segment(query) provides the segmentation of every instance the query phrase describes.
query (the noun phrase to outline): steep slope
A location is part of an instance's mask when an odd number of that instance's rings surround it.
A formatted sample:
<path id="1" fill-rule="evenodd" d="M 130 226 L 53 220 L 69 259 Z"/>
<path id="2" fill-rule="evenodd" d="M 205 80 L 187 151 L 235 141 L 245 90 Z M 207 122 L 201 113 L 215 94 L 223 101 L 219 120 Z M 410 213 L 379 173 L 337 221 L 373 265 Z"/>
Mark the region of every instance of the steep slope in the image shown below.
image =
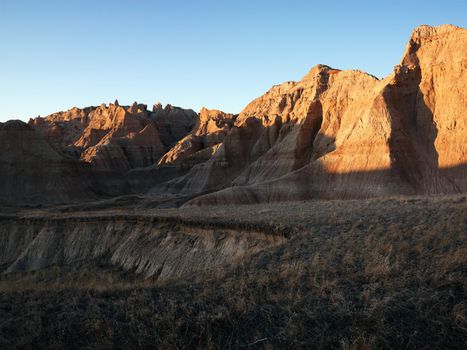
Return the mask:
<path id="1" fill-rule="evenodd" d="M 125 171 L 135 168 L 148 166 L 157 162 L 179 139 L 183 137 L 192 129 L 196 122 L 197 116 L 195 112 L 167 105 L 164 109 L 160 104 L 155 105 L 152 112 L 148 111 L 146 105 L 135 103 L 131 106 L 120 106 L 117 101 L 109 106 L 103 104 L 98 107 L 90 107 L 82 109 L 74 108 L 68 111 L 56 113 L 44 118 L 31 119 L 29 123 L 39 130 L 49 141 L 63 151 L 98 168 Z"/>
<path id="2" fill-rule="evenodd" d="M 203 107 L 199 113 L 199 118 L 196 125 L 193 129 L 191 133 L 182 139 L 168 152 L 159 160 L 158 165 L 183 163 L 184 166 L 190 166 L 208 160 L 217 150 L 234 123 L 236 116 L 232 114 L 227 113 L 217 110 L 209 110 Z"/>
<path id="3" fill-rule="evenodd" d="M 210 121 L 200 122 L 199 117 L 195 112 L 168 105 L 164 108 L 159 104 L 155 105 L 152 112 L 148 111 L 145 105 L 134 104 L 130 107 L 122 107 L 116 102 L 108 106 L 90 107 L 82 109 L 74 108 L 68 111 L 56 113 L 44 118 L 31 119 L 28 124 L 17 121 L 11 121 L 1 126 L 2 139 L 0 156 L 1 170 L 0 205 L 26 205 L 51 204 L 106 199 L 110 197 L 133 194 L 143 194 L 157 184 L 180 176 L 190 169 L 185 166 L 174 166 L 170 163 L 156 166 L 156 162 L 197 124 L 197 132 L 195 136 L 208 147 L 221 141 L 228 127 L 231 116 L 219 111 L 212 111 L 201 112 L 209 119 L 219 123 L 218 130 L 208 135 L 208 131 L 214 131 Z"/>
<path id="4" fill-rule="evenodd" d="M 238 117 L 234 127 L 214 156 L 206 163 L 193 168 L 184 178 L 172 182 L 171 186 L 182 192 L 205 192 L 227 187 L 223 190 L 194 199 L 191 204 L 241 203 L 319 198 L 356 198 L 400 194 L 456 193 L 466 191 L 466 101 L 467 30 L 448 25 L 437 27 L 422 26 L 414 30 L 400 65 L 396 66 L 393 73 L 382 81 L 358 71 L 338 71 L 322 65 L 315 66 L 299 83 L 290 82 L 274 87 L 263 96 L 250 103 Z"/>
<path id="5" fill-rule="evenodd" d="M 269 234 L 240 226 L 228 228 L 224 225 L 216 225 L 188 222 L 178 219 L 124 215 L 120 216 L 72 217 L 25 218 L 5 219 L 0 216 L 0 275 L 46 269 L 52 266 L 72 266 L 84 261 L 92 264 L 100 260 L 134 274 L 161 279 L 180 277 L 236 262 L 243 258 L 270 247 L 280 245 L 287 240 L 280 234 Z"/>
<path id="6" fill-rule="evenodd" d="M 400 63 L 389 76 L 381 80 L 361 71 L 342 71 L 323 65 L 314 66 L 300 82 L 288 82 L 275 86 L 249 104 L 238 116 L 215 110 L 202 109 L 198 115 L 194 111 L 156 104 L 150 112 L 145 105 L 121 106 L 117 103 L 81 109 L 77 108 L 30 120 L 27 136 L 27 147 L 19 146 L 19 151 L 8 154 L 3 150 L 5 174 L 23 173 L 20 183 L 10 186 L 4 181 L 2 193 L 11 202 L 15 193 L 25 201 L 32 196 L 35 204 L 43 194 L 41 203 L 87 199 L 86 188 L 91 188 L 92 198 L 98 198 L 135 193 L 144 193 L 177 203 L 191 199 L 190 204 L 245 203 L 298 200 L 314 198 L 362 198 L 397 195 L 460 193 L 467 191 L 467 120 L 467 30 L 450 25 L 437 27 L 421 26 L 413 31 Z M 53 201 L 46 191 L 32 195 L 36 173 L 42 174 L 44 184 L 59 181 L 63 197 Z M 15 149 L 17 131 L 9 127 L 3 131 L 10 134 L 3 142 L 9 144 L 8 149 Z M 38 169 L 41 158 L 48 159 L 46 169 Z"/>
<path id="7" fill-rule="evenodd" d="M 396 67 L 393 79 L 383 94 L 392 114 L 403 113 L 400 119 L 408 131 L 418 158 L 426 164 L 417 169 L 423 178 L 422 191 L 426 193 L 443 192 L 447 190 L 467 191 L 467 175 L 464 168 L 458 166 L 467 164 L 467 30 L 450 25 L 437 27 L 421 26 L 414 30 L 400 65 Z M 404 103 L 409 104 L 405 110 L 401 110 L 402 104 L 398 103 L 401 96 Z"/>
<path id="8" fill-rule="evenodd" d="M 52 203 L 69 202 L 75 200 L 87 200 L 97 198 L 90 189 L 91 184 L 86 167 L 78 162 L 59 153 L 38 133 L 31 126 L 21 121 L 12 121 L 0 124 L 0 203 L 5 204 L 13 204 L 32 205 L 45 202 Z"/>

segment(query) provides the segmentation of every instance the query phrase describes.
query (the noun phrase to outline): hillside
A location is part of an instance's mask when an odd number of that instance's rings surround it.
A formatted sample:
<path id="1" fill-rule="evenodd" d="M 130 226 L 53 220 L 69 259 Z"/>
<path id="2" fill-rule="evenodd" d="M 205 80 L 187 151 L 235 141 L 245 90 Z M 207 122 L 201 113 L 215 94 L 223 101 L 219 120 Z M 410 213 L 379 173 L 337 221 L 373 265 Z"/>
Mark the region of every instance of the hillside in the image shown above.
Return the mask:
<path id="1" fill-rule="evenodd" d="M 354 69 L 345 71 L 318 64 L 298 82 L 287 82 L 273 87 L 263 95 L 255 99 L 238 115 L 203 108 L 198 114 L 189 109 L 156 104 L 151 111 L 144 105 L 121 106 L 117 102 L 97 107 L 77 108 L 30 120 L 27 127 L 15 123 L 2 127 L 4 149 L 16 149 L 14 155 L 0 152 L 0 175 L 5 184 L 14 184 L 0 187 L 0 203 L 12 205 L 31 205 L 80 202 L 135 194 L 153 198 L 160 198 L 171 205 L 247 204 L 315 199 L 338 199 L 367 198 L 403 195 L 459 194 L 467 192 L 467 124 L 466 120 L 467 100 L 467 30 L 451 25 L 437 27 L 421 26 L 413 31 L 401 60 L 384 80 Z M 37 159 L 46 159 L 53 154 L 55 161 L 38 164 Z M 20 181 L 15 181 L 16 174 L 20 174 Z"/>

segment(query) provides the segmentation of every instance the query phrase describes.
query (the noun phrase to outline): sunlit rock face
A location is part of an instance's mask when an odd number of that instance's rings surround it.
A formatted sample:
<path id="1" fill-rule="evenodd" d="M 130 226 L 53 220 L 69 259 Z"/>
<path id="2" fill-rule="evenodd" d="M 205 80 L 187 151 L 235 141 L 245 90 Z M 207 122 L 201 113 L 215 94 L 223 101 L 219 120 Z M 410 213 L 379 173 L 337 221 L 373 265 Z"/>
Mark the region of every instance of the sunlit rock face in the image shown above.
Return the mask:
<path id="1" fill-rule="evenodd" d="M 421 26 L 415 29 L 406 48 L 400 67 L 416 72 L 417 76 L 416 82 L 418 86 L 415 103 L 415 112 L 406 113 L 407 118 L 412 117 L 414 145 L 419 149 L 420 157 L 425 158 L 431 169 L 425 176 L 424 191 L 429 192 L 437 192 L 451 186 L 465 192 L 467 188 L 465 164 L 467 163 L 467 36 L 467 30 L 450 25 L 444 25 L 439 27 Z M 448 176 L 442 177 L 439 172 L 431 170 L 437 168 Z"/>
<path id="2" fill-rule="evenodd" d="M 146 105 L 135 103 L 131 106 L 121 106 L 117 102 L 108 106 L 104 104 L 98 107 L 91 107 L 82 109 L 74 108 L 65 112 L 56 113 L 44 118 L 31 119 L 29 123 L 42 133 L 48 141 L 57 146 L 63 151 L 83 161 L 99 168 L 125 171 L 130 169 L 149 166 L 154 164 L 171 148 L 194 127 L 198 117 L 194 111 L 175 107 L 168 105 L 164 108 L 157 104 L 152 111 L 148 111 Z"/>
<path id="3" fill-rule="evenodd" d="M 155 104 L 150 112 L 145 105 L 120 106 L 118 102 L 97 107 L 77 108 L 30 120 L 28 125 L 4 124 L 0 142 L 3 146 L 0 154 L 2 182 L 0 199 L 12 201 L 19 197 L 45 203 L 52 201 L 54 187 L 60 190 L 56 197 L 63 201 L 83 200 L 134 193 L 139 193 L 160 198 L 177 198 L 177 205 L 185 202 L 190 205 L 247 203 L 336 198 L 343 199 L 401 195 L 462 193 L 467 191 L 467 121 L 467 30 L 450 25 L 436 27 L 420 26 L 413 31 L 401 60 L 388 77 L 381 79 L 357 70 L 338 70 L 325 65 L 316 65 L 299 82 L 287 82 L 273 87 L 263 95 L 254 100 L 238 115 L 203 108 L 198 114 L 191 110 Z M 15 173 L 19 180 L 14 183 Z"/>
<path id="4" fill-rule="evenodd" d="M 466 191 L 467 135 L 466 125 L 467 43 L 467 30 L 450 25 L 436 27 L 422 26 L 414 30 L 400 64 L 395 67 L 393 73 L 381 80 L 359 71 L 339 71 L 323 65 L 316 66 L 299 82 L 288 82 L 275 87 L 248 105 L 237 118 L 234 128 L 213 157 L 202 166 L 196 167 L 181 180 L 176 181 L 171 185 L 182 191 L 221 190 L 194 199 L 189 204 L 243 203 L 320 198 L 354 198 L 406 194 L 458 193 Z"/>
<path id="5" fill-rule="evenodd" d="M 196 125 L 190 134 L 182 139 L 168 152 L 160 159 L 159 164 L 176 164 L 193 165 L 207 160 L 215 153 L 233 125 L 236 117 L 235 115 L 216 110 L 209 110 L 203 107 L 199 114 L 199 118 Z"/>

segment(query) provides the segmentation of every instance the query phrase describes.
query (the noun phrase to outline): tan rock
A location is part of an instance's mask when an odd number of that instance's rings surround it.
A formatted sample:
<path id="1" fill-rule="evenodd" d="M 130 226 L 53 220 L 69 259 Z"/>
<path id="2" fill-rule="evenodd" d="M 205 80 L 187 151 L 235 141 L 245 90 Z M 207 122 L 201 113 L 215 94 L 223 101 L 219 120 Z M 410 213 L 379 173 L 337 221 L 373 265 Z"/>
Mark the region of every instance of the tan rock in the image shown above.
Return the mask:
<path id="1" fill-rule="evenodd" d="M 171 185 L 186 193 L 209 191 L 225 187 L 229 188 L 194 199 L 191 204 L 243 203 L 318 198 L 358 198 L 402 194 L 458 193 L 466 191 L 466 136 L 467 30 L 451 26 L 431 27 L 421 26 L 414 31 L 401 62 L 390 76 L 381 81 L 360 71 L 337 71 L 321 65 L 315 66 L 299 83 L 289 82 L 274 87 L 268 92 L 248 105 L 235 121 L 235 127 L 210 161 L 192 169 L 184 178 L 174 181 Z"/>
<path id="2" fill-rule="evenodd" d="M 209 159 L 219 147 L 225 136 L 231 128 L 235 120 L 236 116 L 232 114 L 228 114 L 218 110 L 209 110 L 203 107 L 199 114 L 199 118 L 196 125 L 191 133 L 182 139 L 168 152 L 159 160 L 158 165 L 171 164 L 183 162 L 185 166 L 190 166 Z"/>
<path id="3" fill-rule="evenodd" d="M 32 119 L 29 123 L 35 127 L 47 140 L 56 145 L 64 152 L 92 165 L 102 168 L 123 171 L 138 167 L 147 167 L 157 162 L 178 140 L 186 135 L 193 127 L 197 118 L 193 111 L 170 106 L 166 109 L 149 112 L 146 105 L 134 103 L 129 107 L 122 106 L 116 101 L 108 106 L 104 104 L 98 107 L 90 107 L 83 109 L 74 108 L 66 112 L 55 113 L 45 118 Z"/>
<path id="4" fill-rule="evenodd" d="M 467 30 L 450 25 L 437 27 L 421 26 L 413 31 L 401 61 L 387 78 L 380 80 L 364 72 L 352 70 L 342 71 L 323 65 L 314 66 L 299 82 L 287 82 L 273 87 L 263 95 L 254 100 L 237 116 L 214 110 L 202 109 L 199 114 L 169 105 L 155 104 L 151 113 L 145 105 L 120 106 L 117 101 L 113 104 L 70 110 L 30 120 L 29 125 L 13 122 L 0 125 L 0 175 L 6 179 L 0 188 L 1 198 L 21 202 L 60 201 L 147 191 L 151 194 L 164 197 L 193 198 L 188 204 L 227 204 L 295 200 L 318 198 L 365 198 L 379 196 L 458 193 L 467 191 L 467 54 Z"/>

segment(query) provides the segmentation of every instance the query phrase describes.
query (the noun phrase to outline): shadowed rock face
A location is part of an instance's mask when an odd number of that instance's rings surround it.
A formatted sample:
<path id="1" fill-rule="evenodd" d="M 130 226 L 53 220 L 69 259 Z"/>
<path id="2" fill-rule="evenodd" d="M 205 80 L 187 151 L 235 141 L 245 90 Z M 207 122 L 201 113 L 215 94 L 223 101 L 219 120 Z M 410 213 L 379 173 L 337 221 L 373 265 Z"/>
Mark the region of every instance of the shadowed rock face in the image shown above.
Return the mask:
<path id="1" fill-rule="evenodd" d="M 0 198 L 2 203 L 13 204 L 21 204 L 54 203 L 67 202 L 75 200 L 88 200 L 97 198 L 89 189 L 90 185 L 86 166 L 61 154 L 44 140 L 42 136 L 29 125 L 21 121 L 12 120 L 5 123 L 0 123 Z"/>
<path id="2" fill-rule="evenodd" d="M 381 80 L 361 71 L 343 71 L 317 64 L 300 82 L 288 82 L 272 87 L 268 92 L 252 101 L 238 116 L 215 110 L 202 109 L 198 116 L 194 111 L 156 104 L 151 112 L 143 105 L 121 106 L 117 103 L 81 109 L 76 108 L 30 121 L 29 143 L 31 150 L 35 143 L 42 146 L 28 154 L 28 146 L 20 153 L 3 152 L 3 174 L 16 174 L 21 169 L 29 168 L 21 176 L 23 183 L 15 191 L 30 188 L 39 165 L 30 155 L 41 151 L 54 159 L 53 171 L 38 170 L 45 188 L 50 181 L 58 181 L 64 192 L 63 199 L 86 200 L 85 192 L 75 198 L 66 181 L 84 176 L 84 185 L 88 178 L 82 171 L 71 171 L 67 164 L 80 168 L 85 164 L 91 173 L 102 172 L 93 183 L 92 196 L 143 193 L 164 198 L 192 198 L 189 204 L 243 203 L 298 200 L 313 198 L 365 198 L 379 196 L 467 192 L 466 114 L 467 108 L 467 30 L 450 25 L 437 27 L 419 26 L 412 34 L 400 63 L 389 76 Z M 106 182 L 101 175 L 103 171 L 125 175 Z M 12 133 L 6 142 L 13 148 L 16 140 Z M 5 185 L 2 191 L 9 194 L 15 192 Z M 42 202 L 49 202 L 48 197 L 45 190 Z M 41 201 L 41 191 L 37 190 L 37 200 Z M 52 164 L 51 160 L 41 164 Z"/>
<path id="3" fill-rule="evenodd" d="M 45 220 L 39 219 L 11 220 L 2 221 L 0 228 L 0 273 L 4 274 L 42 269 L 55 265 L 63 266 L 72 265 L 85 260 L 91 261 L 103 259 L 111 264 L 147 277 L 155 277 L 160 280 L 182 276 L 231 263 L 248 255 L 254 254 L 266 248 L 284 243 L 285 238 L 251 230 L 235 230 L 219 227 L 202 227 L 182 224 L 170 221 L 164 223 L 141 217 L 114 217 L 110 216 L 91 219 L 70 218 Z"/>

